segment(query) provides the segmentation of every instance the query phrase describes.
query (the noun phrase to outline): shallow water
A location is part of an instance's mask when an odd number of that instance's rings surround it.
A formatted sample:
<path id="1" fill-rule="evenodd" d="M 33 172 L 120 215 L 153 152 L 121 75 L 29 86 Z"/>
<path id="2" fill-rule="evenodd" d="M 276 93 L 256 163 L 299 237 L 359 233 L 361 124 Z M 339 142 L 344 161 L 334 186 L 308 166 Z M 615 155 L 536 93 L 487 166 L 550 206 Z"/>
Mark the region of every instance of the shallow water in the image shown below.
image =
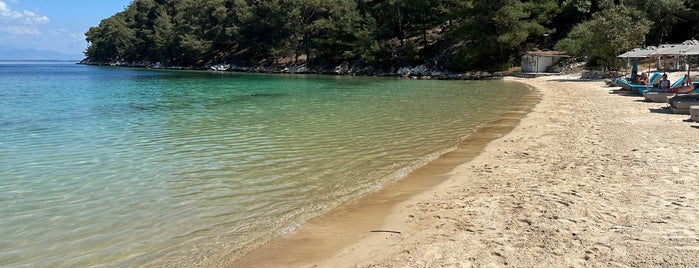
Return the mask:
<path id="1" fill-rule="evenodd" d="M 0 65 L 0 246 L 0 266 L 55 267 L 135 265 L 162 259 L 204 259 L 218 254 L 243 253 L 255 245 L 292 230 L 307 220 L 400 178 L 451 150 L 479 127 L 495 119 L 529 90 L 524 85 L 502 81 L 429 81 L 387 78 L 248 74 L 144 70 L 76 65 L 63 63 L 30 63 L 4 62 Z"/>

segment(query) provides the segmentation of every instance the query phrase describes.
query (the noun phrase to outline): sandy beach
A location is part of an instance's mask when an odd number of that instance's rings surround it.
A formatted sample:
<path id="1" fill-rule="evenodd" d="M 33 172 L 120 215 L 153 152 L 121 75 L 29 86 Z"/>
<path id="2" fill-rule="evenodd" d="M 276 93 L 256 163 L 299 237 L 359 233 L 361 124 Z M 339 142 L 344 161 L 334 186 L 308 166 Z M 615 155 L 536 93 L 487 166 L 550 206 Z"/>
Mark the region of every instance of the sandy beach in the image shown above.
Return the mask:
<path id="1" fill-rule="evenodd" d="M 617 93 L 601 81 L 581 81 L 578 75 L 540 77 L 532 79 L 506 78 L 535 86 L 542 100 L 507 134 L 488 143 L 482 152 L 469 161 L 450 170 L 444 182 L 395 205 L 377 221 L 364 222 L 357 219 L 358 236 L 353 238 L 335 237 L 338 245 L 293 253 L 298 259 L 280 260 L 268 255 L 275 246 L 228 265 L 239 267 L 250 265 L 312 267 L 503 267 L 699 267 L 699 139 L 699 124 L 685 121 L 690 116 L 670 114 L 665 104 L 641 102 L 642 97 Z M 276 252 L 291 251 L 289 244 L 277 244 Z M 313 233 L 332 237 L 332 232 L 315 229 Z M 260 257 L 272 261 L 260 263 Z"/>

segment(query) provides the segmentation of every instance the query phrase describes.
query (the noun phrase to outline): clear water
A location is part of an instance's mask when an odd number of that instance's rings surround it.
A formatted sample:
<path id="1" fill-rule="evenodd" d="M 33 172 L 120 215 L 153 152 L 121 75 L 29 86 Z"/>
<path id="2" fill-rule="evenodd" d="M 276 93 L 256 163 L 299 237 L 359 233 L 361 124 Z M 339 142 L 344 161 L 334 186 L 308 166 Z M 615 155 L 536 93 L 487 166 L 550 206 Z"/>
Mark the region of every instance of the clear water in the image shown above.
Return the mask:
<path id="1" fill-rule="evenodd" d="M 1 62 L 0 67 L 0 267 L 75 267 L 135 265 L 155 262 L 205 259 L 217 254 L 241 255 L 254 246 L 291 230 L 308 219 L 401 177 L 450 150 L 478 127 L 495 118 L 528 90 L 524 85 L 502 81 L 429 81 L 387 78 L 246 74 L 145 70 L 75 65 L 67 63 L 31 63 Z"/>

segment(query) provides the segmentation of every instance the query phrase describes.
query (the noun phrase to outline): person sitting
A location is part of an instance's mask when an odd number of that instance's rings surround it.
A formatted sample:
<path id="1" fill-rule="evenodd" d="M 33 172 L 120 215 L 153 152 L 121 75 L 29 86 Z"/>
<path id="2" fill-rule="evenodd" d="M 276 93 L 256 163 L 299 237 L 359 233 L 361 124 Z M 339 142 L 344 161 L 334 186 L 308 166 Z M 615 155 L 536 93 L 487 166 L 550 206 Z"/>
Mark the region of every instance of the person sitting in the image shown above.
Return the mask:
<path id="1" fill-rule="evenodd" d="M 683 85 L 678 87 L 668 89 L 668 92 L 672 92 L 678 94 L 687 94 L 694 93 L 695 89 L 695 87 L 693 83 L 689 77 L 685 75 L 685 79 Z"/>
<path id="2" fill-rule="evenodd" d="M 648 84 L 649 80 L 648 76 L 644 71 L 639 78 L 637 84 L 642 85 Z"/>
<path id="3" fill-rule="evenodd" d="M 661 79 L 658 83 L 658 88 L 661 90 L 665 90 L 669 89 L 671 84 L 669 80 L 667 78 L 667 74 L 664 73 L 661 77 Z"/>
<path id="4" fill-rule="evenodd" d="M 639 76 L 637 72 L 633 72 L 631 76 L 631 83 L 637 83 L 639 78 Z"/>

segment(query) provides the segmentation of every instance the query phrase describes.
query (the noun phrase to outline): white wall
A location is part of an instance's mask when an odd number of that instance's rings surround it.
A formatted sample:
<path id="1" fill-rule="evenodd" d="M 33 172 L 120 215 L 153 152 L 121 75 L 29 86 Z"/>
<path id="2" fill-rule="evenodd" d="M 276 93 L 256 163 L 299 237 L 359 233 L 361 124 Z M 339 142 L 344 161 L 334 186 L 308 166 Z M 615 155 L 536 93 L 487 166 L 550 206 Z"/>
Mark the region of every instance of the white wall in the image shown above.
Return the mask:
<path id="1" fill-rule="evenodd" d="M 522 57 L 521 68 L 521 72 L 526 73 L 540 73 L 545 72 L 546 68 L 550 66 L 554 65 L 554 57 L 550 56 L 541 56 L 525 55 Z"/>

